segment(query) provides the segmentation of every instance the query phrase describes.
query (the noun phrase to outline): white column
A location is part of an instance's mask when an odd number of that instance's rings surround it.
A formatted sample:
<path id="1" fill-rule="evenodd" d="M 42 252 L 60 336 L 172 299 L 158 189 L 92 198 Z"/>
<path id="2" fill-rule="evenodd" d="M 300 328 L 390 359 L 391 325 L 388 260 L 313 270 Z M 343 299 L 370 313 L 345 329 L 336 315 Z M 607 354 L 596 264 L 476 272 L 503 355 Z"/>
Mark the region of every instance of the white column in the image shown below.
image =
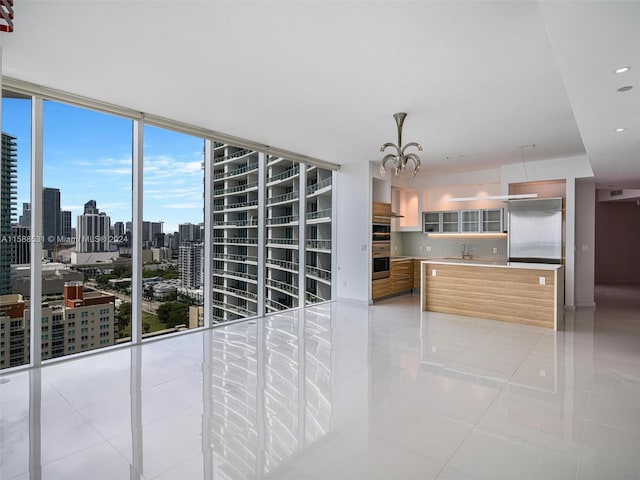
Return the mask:
<path id="1" fill-rule="evenodd" d="M 576 212 L 576 185 L 575 178 L 566 178 L 566 203 L 565 208 L 566 212 L 565 227 L 566 234 L 565 243 L 565 305 L 571 307 L 575 307 L 575 250 L 576 242 L 575 238 Z"/>
<path id="2" fill-rule="evenodd" d="M 306 182 L 306 164 L 299 164 L 300 171 L 299 178 L 299 270 L 298 293 L 298 307 L 304 307 L 306 303 Z"/>
<path id="3" fill-rule="evenodd" d="M 42 220 L 43 164 L 42 120 L 43 112 L 43 101 L 41 97 L 32 97 L 31 124 L 31 176 L 30 181 L 31 220 L 30 224 L 31 236 L 36 240 L 31 243 L 30 288 L 30 364 L 38 367 L 41 363 L 41 316 L 42 310 L 41 306 L 42 288 L 42 244 L 43 224 Z"/>
<path id="4" fill-rule="evenodd" d="M 209 139 L 205 139 L 204 166 L 204 238 L 204 256 L 203 260 L 204 264 L 203 299 L 203 324 L 204 328 L 210 328 L 213 311 L 212 300 L 212 289 L 213 235 L 213 226 L 212 222 L 213 216 L 213 178 L 214 174 L 213 155 L 213 140 Z"/>
<path id="5" fill-rule="evenodd" d="M 131 312 L 131 337 L 133 345 L 141 342 L 142 322 L 142 268 L 143 264 L 142 255 L 142 232 L 143 210 L 143 120 L 133 120 L 132 162 L 133 174 L 132 192 L 133 196 L 132 229 L 132 268 L 131 299 L 132 303 Z"/>
<path id="6" fill-rule="evenodd" d="M 259 165 L 258 176 L 258 249 L 257 255 L 258 259 L 258 269 L 257 316 L 264 316 L 266 310 L 265 308 L 266 270 L 265 266 L 266 256 L 266 236 L 265 234 L 267 193 L 266 188 L 266 154 L 259 151 L 258 158 Z"/>

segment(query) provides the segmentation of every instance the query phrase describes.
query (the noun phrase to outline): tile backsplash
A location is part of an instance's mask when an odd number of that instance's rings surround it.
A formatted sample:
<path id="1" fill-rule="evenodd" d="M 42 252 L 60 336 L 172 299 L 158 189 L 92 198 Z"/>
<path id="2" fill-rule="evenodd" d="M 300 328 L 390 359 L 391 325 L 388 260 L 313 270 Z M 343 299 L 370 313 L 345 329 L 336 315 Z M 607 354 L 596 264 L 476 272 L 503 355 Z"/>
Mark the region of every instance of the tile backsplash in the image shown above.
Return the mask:
<path id="1" fill-rule="evenodd" d="M 485 238 L 451 237 L 440 237 L 433 235 L 426 235 L 421 232 L 392 232 L 391 239 L 391 256 L 405 256 L 439 258 L 460 258 L 463 244 L 467 253 L 471 254 L 473 258 L 503 260 L 507 259 L 507 237 L 498 238 L 492 237 Z M 497 253 L 492 252 L 495 248 Z"/>

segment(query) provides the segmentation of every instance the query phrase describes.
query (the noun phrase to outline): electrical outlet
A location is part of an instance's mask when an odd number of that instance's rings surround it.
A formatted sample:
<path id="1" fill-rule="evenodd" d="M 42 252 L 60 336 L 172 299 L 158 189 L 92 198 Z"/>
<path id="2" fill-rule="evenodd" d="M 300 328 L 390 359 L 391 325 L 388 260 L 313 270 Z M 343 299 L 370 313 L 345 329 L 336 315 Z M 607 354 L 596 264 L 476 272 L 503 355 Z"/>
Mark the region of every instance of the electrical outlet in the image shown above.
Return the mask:
<path id="1" fill-rule="evenodd" d="M 398 248 L 397 246 L 398 245 L 394 246 L 394 251 L 397 252 Z"/>
<path id="2" fill-rule="evenodd" d="M 497 247 L 493 247 L 493 254 L 497 254 L 498 252 L 498 251 Z"/>
<path id="3" fill-rule="evenodd" d="M 437 276 L 437 272 L 436 269 L 432 269 L 431 273 L 433 277 Z"/>
<path id="4" fill-rule="evenodd" d="M 431 251 L 431 247 L 430 245 L 426 245 L 426 251 L 429 252 Z"/>
<path id="5" fill-rule="evenodd" d="M 539 285 L 546 285 L 546 278 L 542 276 L 540 277 L 539 278 Z"/>

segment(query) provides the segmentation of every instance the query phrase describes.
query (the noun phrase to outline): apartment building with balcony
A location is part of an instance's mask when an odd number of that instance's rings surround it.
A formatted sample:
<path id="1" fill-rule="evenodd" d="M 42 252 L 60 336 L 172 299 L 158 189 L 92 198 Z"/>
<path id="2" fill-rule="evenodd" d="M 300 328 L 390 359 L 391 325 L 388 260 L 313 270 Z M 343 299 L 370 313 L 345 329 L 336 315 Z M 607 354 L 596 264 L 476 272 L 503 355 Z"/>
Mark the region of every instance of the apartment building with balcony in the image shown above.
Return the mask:
<path id="1" fill-rule="evenodd" d="M 107 293 L 96 291 L 85 292 L 82 282 L 68 282 L 64 288 L 64 299 L 59 301 L 42 302 L 41 333 L 41 348 L 43 360 L 96 349 L 114 345 L 116 340 L 115 313 L 115 296 Z M 29 323 L 30 313 L 29 304 L 21 294 L 0 295 L 0 369 L 29 363 L 29 352 L 30 332 Z"/>
<path id="2" fill-rule="evenodd" d="M 214 144 L 213 209 L 213 292 L 214 322 L 222 322 L 258 315 L 258 293 L 264 293 L 264 311 L 270 313 L 331 299 L 331 237 L 332 171 L 217 142 Z M 262 270 L 264 277 L 264 291 L 260 291 L 259 280 Z M 264 253 L 264 262 L 259 262 L 259 251 Z M 264 251 L 259 239 L 263 238 Z"/>
<path id="3" fill-rule="evenodd" d="M 216 142 L 214 146 L 213 213 L 213 245 L 212 284 L 213 322 L 222 322 L 258 315 L 258 250 L 259 172 L 259 153 L 254 151 Z"/>

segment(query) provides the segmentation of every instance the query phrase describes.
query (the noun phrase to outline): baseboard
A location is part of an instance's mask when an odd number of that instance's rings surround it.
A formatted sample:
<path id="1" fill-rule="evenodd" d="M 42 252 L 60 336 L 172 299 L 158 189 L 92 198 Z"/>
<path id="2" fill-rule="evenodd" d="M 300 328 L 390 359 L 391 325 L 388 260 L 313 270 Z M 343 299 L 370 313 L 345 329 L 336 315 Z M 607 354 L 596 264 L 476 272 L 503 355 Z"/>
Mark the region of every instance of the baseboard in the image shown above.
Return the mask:
<path id="1" fill-rule="evenodd" d="M 370 300 L 363 300 L 350 298 L 342 297 L 337 297 L 336 302 L 355 305 L 362 306 L 367 306 L 370 304 Z"/>
<path id="2" fill-rule="evenodd" d="M 595 309 L 596 307 L 596 303 L 594 302 L 577 302 L 576 304 L 576 308 L 582 308 Z"/>

